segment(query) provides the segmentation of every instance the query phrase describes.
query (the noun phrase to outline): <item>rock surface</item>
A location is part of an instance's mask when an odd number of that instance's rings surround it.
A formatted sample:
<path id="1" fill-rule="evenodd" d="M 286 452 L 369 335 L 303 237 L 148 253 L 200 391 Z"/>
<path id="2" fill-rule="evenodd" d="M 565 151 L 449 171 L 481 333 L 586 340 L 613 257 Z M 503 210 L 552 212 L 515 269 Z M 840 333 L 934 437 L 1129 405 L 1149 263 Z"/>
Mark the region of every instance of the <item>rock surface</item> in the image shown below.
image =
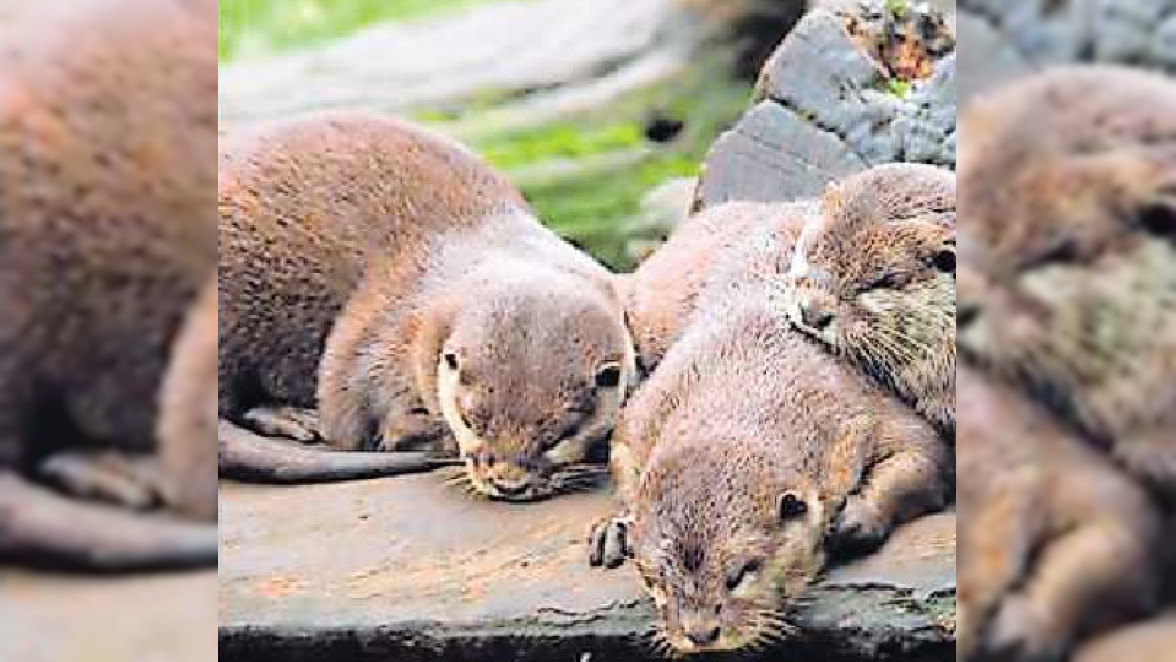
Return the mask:
<path id="1" fill-rule="evenodd" d="M 20 662 L 206 662 L 216 659 L 216 641 L 218 577 L 215 571 L 121 578 L 89 577 L 45 574 L 13 570 L 0 571 L 0 660 Z"/>
<path id="2" fill-rule="evenodd" d="M 613 508 L 607 493 L 581 494 L 520 506 L 476 500 L 447 485 L 440 473 L 375 481 L 288 488 L 225 485 L 222 489 L 221 523 L 220 660 L 426 660 L 443 656 L 447 660 L 628 660 L 647 659 L 639 637 L 650 626 L 652 613 L 629 568 L 602 571 L 587 566 L 584 539 L 589 524 Z M 954 651 L 954 516 L 945 514 L 923 519 L 903 529 L 880 554 L 837 569 L 816 589 L 814 603 L 797 616 L 804 630 L 796 640 L 764 655 L 767 660 L 786 652 L 802 656 L 820 652 L 820 660 L 948 660 Z"/>
<path id="3" fill-rule="evenodd" d="M 707 157 L 697 196 L 699 206 L 709 206 L 731 200 L 784 201 L 818 195 L 828 182 L 873 165 L 897 161 L 920 162 L 955 168 L 955 45 L 953 24 L 947 16 L 929 7 L 910 3 L 899 18 L 881 1 L 824 4 L 808 14 L 792 30 L 763 69 L 757 91 L 758 102 L 734 128 L 718 140 Z M 873 43 L 893 33 L 894 25 L 914 31 L 910 41 L 890 45 Z"/>
<path id="4" fill-rule="evenodd" d="M 1176 0 L 959 0 L 960 40 L 969 54 L 964 55 L 961 70 L 966 87 L 961 96 L 968 96 L 987 87 L 1048 65 L 1081 62 L 1119 63 L 1176 72 Z"/>

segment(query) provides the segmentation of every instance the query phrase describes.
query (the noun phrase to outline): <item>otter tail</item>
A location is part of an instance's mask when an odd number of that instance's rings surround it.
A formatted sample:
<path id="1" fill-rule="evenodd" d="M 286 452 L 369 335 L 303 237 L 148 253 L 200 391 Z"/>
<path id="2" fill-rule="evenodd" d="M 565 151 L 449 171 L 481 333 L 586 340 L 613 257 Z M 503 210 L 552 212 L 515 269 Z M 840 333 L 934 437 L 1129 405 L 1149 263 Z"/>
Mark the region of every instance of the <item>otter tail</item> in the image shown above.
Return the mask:
<path id="1" fill-rule="evenodd" d="M 439 458 L 424 452 L 361 452 L 343 451 L 279 441 L 261 436 L 222 419 L 218 424 L 219 470 L 221 477 L 256 483 L 318 483 L 382 477 L 430 471 L 440 467 L 458 464 L 458 460 L 451 458 Z"/>
<path id="2" fill-rule="evenodd" d="M 116 572 L 217 566 L 218 533 L 216 523 L 193 523 L 169 518 L 162 515 L 140 513 L 108 505 L 71 499 L 27 481 L 15 474 L 0 474 L 0 559 L 8 559 L 34 566 L 102 572 Z"/>

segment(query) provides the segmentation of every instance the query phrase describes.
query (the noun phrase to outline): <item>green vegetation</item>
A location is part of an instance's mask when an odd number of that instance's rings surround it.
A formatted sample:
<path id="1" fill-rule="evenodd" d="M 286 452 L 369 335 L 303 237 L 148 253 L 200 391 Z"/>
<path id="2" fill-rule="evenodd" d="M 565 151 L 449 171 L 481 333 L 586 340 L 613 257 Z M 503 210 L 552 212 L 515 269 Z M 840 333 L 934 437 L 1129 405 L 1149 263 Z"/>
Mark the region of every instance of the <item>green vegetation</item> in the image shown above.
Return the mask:
<path id="1" fill-rule="evenodd" d="M 219 0 L 219 56 L 224 59 L 289 49 L 349 34 L 366 25 L 380 21 L 413 19 L 460 10 L 492 0 Z"/>

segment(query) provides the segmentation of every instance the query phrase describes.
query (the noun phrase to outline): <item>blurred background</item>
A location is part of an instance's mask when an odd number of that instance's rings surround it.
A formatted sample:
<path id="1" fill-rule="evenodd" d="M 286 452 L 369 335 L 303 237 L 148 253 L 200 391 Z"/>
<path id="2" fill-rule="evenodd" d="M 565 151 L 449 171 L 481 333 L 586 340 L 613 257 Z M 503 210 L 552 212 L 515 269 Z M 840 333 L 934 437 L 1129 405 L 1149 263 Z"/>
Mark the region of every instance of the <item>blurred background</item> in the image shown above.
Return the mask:
<path id="1" fill-rule="evenodd" d="M 473 147 L 521 188 L 542 219 L 615 269 L 628 269 L 685 209 L 703 156 L 718 134 L 736 120 L 747 106 L 754 76 L 769 53 L 804 10 L 804 0 L 224 0 L 220 1 L 221 129 L 324 108 L 364 108 L 389 112 L 433 126 Z"/>

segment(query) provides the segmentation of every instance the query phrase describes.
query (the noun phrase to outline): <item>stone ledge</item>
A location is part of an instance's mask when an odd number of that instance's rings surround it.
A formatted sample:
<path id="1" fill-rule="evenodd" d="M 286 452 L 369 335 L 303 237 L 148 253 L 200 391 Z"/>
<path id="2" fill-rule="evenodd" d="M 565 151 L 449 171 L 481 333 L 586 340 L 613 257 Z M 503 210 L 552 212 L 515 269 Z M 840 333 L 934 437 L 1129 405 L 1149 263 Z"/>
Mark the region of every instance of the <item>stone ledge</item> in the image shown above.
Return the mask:
<path id="1" fill-rule="evenodd" d="M 629 569 L 607 571 L 589 568 L 585 560 L 584 537 L 590 522 L 611 512 L 611 498 L 604 493 L 574 495 L 522 506 L 474 500 L 447 484 L 443 473 L 331 485 L 282 488 L 227 485 L 222 488 L 221 523 L 220 660 L 424 660 L 443 655 L 446 660 L 651 659 L 639 641 L 653 616 Z M 813 603 L 796 615 L 803 632 L 793 641 L 764 653 L 770 656 L 819 654 L 824 661 L 891 660 L 944 660 L 954 653 L 954 515 L 941 513 L 904 527 L 880 553 L 836 569 L 815 589 Z"/>

